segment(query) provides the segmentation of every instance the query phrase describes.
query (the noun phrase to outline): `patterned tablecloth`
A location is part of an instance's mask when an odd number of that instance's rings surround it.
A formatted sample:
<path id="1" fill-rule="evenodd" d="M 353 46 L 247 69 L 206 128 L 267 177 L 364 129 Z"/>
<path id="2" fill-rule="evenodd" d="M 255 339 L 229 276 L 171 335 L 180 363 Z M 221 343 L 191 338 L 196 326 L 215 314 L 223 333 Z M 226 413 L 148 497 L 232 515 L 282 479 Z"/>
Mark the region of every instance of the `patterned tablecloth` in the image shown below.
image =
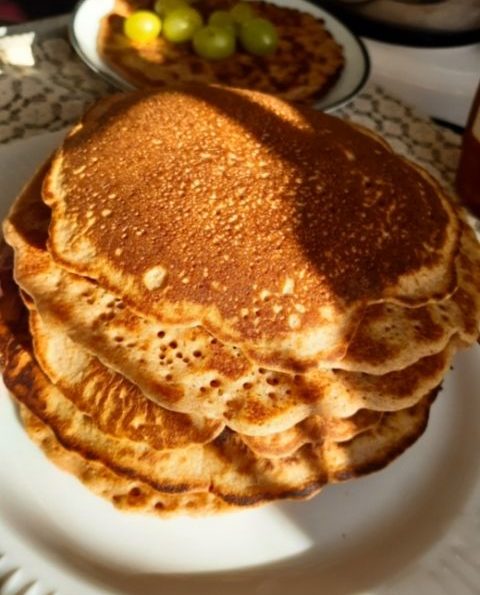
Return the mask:
<path id="1" fill-rule="evenodd" d="M 111 87 L 85 66 L 76 55 L 68 41 L 67 34 L 67 18 L 61 17 L 9 29 L 0 29 L 0 144 L 48 131 L 54 131 L 69 125 L 77 119 L 88 105 L 97 98 L 112 91 Z M 336 111 L 337 116 L 351 120 L 377 131 L 392 145 L 395 150 L 425 166 L 447 186 L 451 188 L 459 157 L 460 137 L 453 132 L 437 125 L 390 95 L 387 90 L 369 84 L 350 104 Z"/>

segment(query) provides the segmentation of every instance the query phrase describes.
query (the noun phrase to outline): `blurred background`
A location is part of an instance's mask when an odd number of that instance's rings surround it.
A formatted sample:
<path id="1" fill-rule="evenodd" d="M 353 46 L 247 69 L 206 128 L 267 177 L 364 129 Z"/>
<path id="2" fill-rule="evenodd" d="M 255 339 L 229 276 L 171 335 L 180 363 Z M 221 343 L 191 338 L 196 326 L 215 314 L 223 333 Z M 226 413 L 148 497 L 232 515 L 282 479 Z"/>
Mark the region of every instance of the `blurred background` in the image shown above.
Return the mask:
<path id="1" fill-rule="evenodd" d="M 480 0 L 309 0 L 335 15 L 365 42 L 371 59 L 371 80 L 389 90 L 406 103 L 433 117 L 457 126 L 464 126 L 478 83 L 480 68 Z M 26 22 L 71 12 L 78 0 L 0 0 L 0 25 Z"/>
<path id="2" fill-rule="evenodd" d="M 0 0 L 0 21 L 7 22 L 22 22 L 27 20 L 31 20 L 68 12 L 73 8 L 76 0 Z"/>
<path id="3" fill-rule="evenodd" d="M 309 0 L 314 3 L 328 9 L 359 34 L 375 38 L 383 37 L 384 41 L 394 42 L 417 46 L 434 45 L 452 46 L 477 42 L 480 38 L 480 0 Z M 8 23 L 22 22 L 70 12 L 76 4 L 76 0 L 0 0 L 0 21 Z"/>

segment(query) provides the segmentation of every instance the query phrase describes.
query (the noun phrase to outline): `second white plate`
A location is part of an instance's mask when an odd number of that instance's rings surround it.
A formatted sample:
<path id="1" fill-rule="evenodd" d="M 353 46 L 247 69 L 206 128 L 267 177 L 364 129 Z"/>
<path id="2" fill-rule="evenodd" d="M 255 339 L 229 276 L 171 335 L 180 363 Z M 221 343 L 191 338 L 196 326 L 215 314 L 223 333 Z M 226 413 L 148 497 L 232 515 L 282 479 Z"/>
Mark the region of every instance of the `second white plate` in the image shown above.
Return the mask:
<path id="1" fill-rule="evenodd" d="M 368 55 L 364 45 L 349 29 L 329 13 L 305 0 L 270 0 L 275 4 L 300 10 L 324 20 L 327 28 L 344 50 L 345 66 L 339 78 L 329 92 L 315 104 L 316 108 L 325 111 L 331 111 L 349 102 L 364 86 L 368 78 L 370 65 Z M 97 50 L 97 41 L 100 23 L 101 19 L 113 10 L 114 0 L 81 0 L 73 13 L 70 30 L 70 37 L 73 45 L 79 55 L 86 64 L 101 76 L 118 87 L 126 90 L 134 88 L 103 61 Z"/>

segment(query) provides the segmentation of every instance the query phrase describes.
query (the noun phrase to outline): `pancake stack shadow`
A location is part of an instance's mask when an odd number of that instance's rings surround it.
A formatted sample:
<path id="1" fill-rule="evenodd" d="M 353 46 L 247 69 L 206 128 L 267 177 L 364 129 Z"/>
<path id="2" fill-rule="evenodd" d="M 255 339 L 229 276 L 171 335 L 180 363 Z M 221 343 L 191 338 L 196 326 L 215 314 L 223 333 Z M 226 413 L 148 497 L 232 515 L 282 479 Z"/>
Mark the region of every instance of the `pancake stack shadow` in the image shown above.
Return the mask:
<path id="1" fill-rule="evenodd" d="M 347 480 L 383 468 L 417 440 L 427 426 L 429 410 L 456 352 L 478 339 L 480 323 L 480 251 L 476 237 L 461 213 L 426 172 L 398 157 L 374 134 L 325 115 L 254 92 L 190 85 L 164 91 L 113 96 L 95 105 L 17 199 L 4 225 L 5 239 L 14 252 L 13 263 L 3 259 L 0 350 L 5 383 L 19 404 L 25 429 L 48 457 L 119 508 L 159 514 L 207 514 L 250 507 L 277 500 L 311 498 L 329 483 Z"/>

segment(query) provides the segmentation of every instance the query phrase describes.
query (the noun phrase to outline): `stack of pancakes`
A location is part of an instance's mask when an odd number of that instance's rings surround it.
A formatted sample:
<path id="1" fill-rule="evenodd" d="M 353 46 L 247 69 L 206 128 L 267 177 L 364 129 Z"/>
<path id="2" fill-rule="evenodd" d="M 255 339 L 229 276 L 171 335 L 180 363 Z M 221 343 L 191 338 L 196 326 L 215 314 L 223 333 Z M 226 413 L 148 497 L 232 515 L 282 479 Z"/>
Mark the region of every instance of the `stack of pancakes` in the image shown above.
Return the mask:
<path id="1" fill-rule="evenodd" d="M 206 513 L 287 498 L 307 499 L 326 485 L 382 468 L 413 443 L 425 430 L 431 404 L 456 351 L 477 340 L 480 327 L 480 249 L 472 229 L 427 173 L 397 156 L 380 139 L 341 120 L 258 93 L 224 88 L 188 85 L 160 92 L 112 96 L 95 105 L 19 197 L 4 224 L 5 239 L 14 250 L 13 274 L 4 266 L 1 347 L 5 382 L 19 403 L 26 429 L 48 456 L 119 507 L 160 513 Z"/>

